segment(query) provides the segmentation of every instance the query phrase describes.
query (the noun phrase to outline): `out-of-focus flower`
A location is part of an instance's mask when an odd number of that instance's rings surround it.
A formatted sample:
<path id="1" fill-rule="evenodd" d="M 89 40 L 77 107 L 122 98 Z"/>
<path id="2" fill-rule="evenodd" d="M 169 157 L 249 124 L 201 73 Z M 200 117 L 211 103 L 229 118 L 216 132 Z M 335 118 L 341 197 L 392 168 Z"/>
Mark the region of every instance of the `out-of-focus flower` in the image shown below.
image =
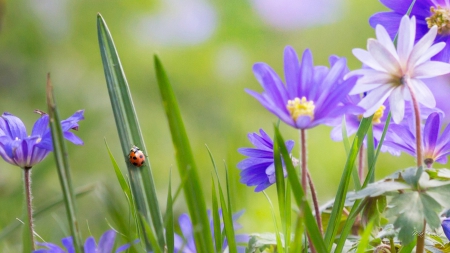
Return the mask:
<path id="1" fill-rule="evenodd" d="M 425 163 L 429 168 L 435 162 L 443 164 L 447 163 L 447 155 L 450 154 L 450 128 L 448 125 L 440 136 L 442 113 L 433 112 L 428 117 L 423 128 L 422 140 L 423 158 Z M 405 124 L 399 125 L 393 124 L 389 127 L 391 132 L 384 143 L 384 145 L 392 147 L 408 153 L 412 156 L 416 156 L 416 142 L 414 124 Z"/>
<path id="2" fill-rule="evenodd" d="M 240 175 L 241 177 L 240 182 L 245 184 L 248 186 L 256 186 L 255 191 L 256 193 L 265 189 L 276 182 L 275 173 L 273 141 L 264 130 L 260 129 L 260 136 L 256 133 L 249 133 L 248 138 L 255 148 L 242 148 L 238 149 L 238 152 L 249 157 L 247 158 L 237 164 L 237 166 L 241 171 Z M 289 140 L 285 142 L 288 152 L 291 152 L 295 141 Z M 285 170 L 284 177 L 288 176 Z"/>
<path id="3" fill-rule="evenodd" d="M 309 49 L 305 50 L 301 63 L 299 61 L 297 55 L 293 48 L 286 46 L 284 54 L 284 63 L 286 87 L 279 77 L 270 66 L 264 63 L 256 63 L 252 69 L 257 79 L 264 88 L 264 92 L 261 94 L 251 90 L 245 90 L 251 95 L 257 99 L 265 108 L 280 118 L 281 120 L 297 129 L 308 129 L 316 126 L 320 124 L 329 124 L 346 113 L 362 113 L 362 109 L 353 105 L 343 105 L 342 102 L 356 83 L 356 77 L 349 78 L 344 81 L 343 77 L 348 71 L 345 58 L 330 57 L 330 69 L 324 66 L 314 66 L 311 52 Z"/>
<path id="4" fill-rule="evenodd" d="M 434 42 L 445 42 L 447 43 L 444 49 L 431 58 L 431 59 L 445 62 L 449 62 L 450 58 L 450 2 L 447 0 L 416 0 L 412 9 L 410 15 L 416 17 L 418 22 L 416 24 L 416 41 L 420 39 L 435 25 L 437 26 L 437 35 L 434 39 Z M 380 2 L 393 11 L 375 13 L 369 20 L 370 25 L 375 28 L 378 25 L 385 27 L 392 41 L 399 28 L 402 17 L 406 15 L 411 4 L 412 0 L 380 0 Z"/>
<path id="5" fill-rule="evenodd" d="M 344 15 L 343 8 L 343 0 L 252 0 L 251 2 L 256 11 L 267 24 L 278 29 L 285 30 L 290 30 L 335 22 Z"/>
<path id="6" fill-rule="evenodd" d="M 450 64 L 428 60 L 433 56 L 437 54 L 445 46 L 445 42 L 432 45 L 437 32 L 437 27 L 432 27 L 427 34 L 424 35 L 420 41 L 414 44 L 415 32 L 415 17 L 404 16 L 401 21 L 398 39 L 397 50 L 395 47 L 385 28 L 381 25 L 377 25 L 376 30 L 377 40 L 373 39 L 368 40 L 368 51 L 360 49 L 354 49 L 353 54 L 368 67 L 353 71 L 346 75 L 346 77 L 362 76 L 358 81 L 351 94 L 357 94 L 370 91 L 358 104 L 366 110 L 363 116 L 368 117 L 375 113 L 386 100 L 388 97 L 394 122 L 398 124 L 401 122 L 404 116 L 405 100 L 411 100 L 411 95 L 407 86 L 408 81 L 415 91 L 418 102 L 427 107 L 431 108 L 435 107 L 436 103 L 433 95 L 426 85 L 423 83 L 422 79 L 429 78 L 445 74 L 450 72 Z"/>
<path id="7" fill-rule="evenodd" d="M 174 249 L 176 253 L 196 253 L 197 251 L 195 245 L 193 228 L 192 223 L 188 215 L 184 213 L 180 215 L 178 220 L 182 235 L 175 234 L 174 241 Z M 245 234 L 236 234 L 235 237 L 236 243 L 243 243 L 248 244 L 249 236 Z M 232 215 L 233 222 L 233 226 L 235 231 L 241 228 L 241 225 L 235 221 L 244 213 L 241 211 Z M 210 222 L 210 226 L 212 233 L 213 238 L 214 236 L 214 228 L 213 219 L 210 211 L 208 209 L 208 214 Z M 238 253 L 245 253 L 245 246 L 238 246 Z M 224 240 L 222 248 L 224 251 L 228 246 L 227 240 Z M 223 225 L 221 222 L 221 230 L 223 234 Z M 219 209 L 219 216 L 222 217 L 222 213 Z"/>
<path id="8" fill-rule="evenodd" d="M 17 117 L 5 111 L 0 118 L 0 156 L 7 162 L 11 164 L 16 165 L 22 168 L 30 168 L 41 161 L 53 150 L 52 139 L 49 123 L 49 116 L 44 113 L 35 123 L 31 135 L 27 136 L 26 128 L 22 121 Z M 64 137 L 68 140 L 77 145 L 82 145 L 83 141 L 69 130 L 78 130 L 78 121 L 84 119 L 84 110 L 79 110 L 66 120 L 61 121 L 61 125 Z"/>
<path id="9" fill-rule="evenodd" d="M 445 235 L 446 235 L 447 239 L 450 240 L 450 218 L 447 218 L 443 220 L 441 224 L 442 227 Z"/>
<path id="10" fill-rule="evenodd" d="M 100 252 L 105 253 L 112 253 L 115 244 L 116 232 L 113 230 L 107 230 L 101 237 L 97 246 L 94 238 L 92 237 L 87 238 L 84 245 L 84 253 L 96 253 Z M 63 245 L 64 245 L 65 249 L 64 249 L 57 245 L 52 243 L 39 243 L 37 244 L 46 247 L 46 249 L 39 249 L 32 252 L 35 253 L 72 253 L 76 251 L 73 244 L 73 237 L 67 237 L 61 240 Z M 132 245 L 126 244 L 117 248 L 114 252 L 117 253 L 122 252 L 128 249 Z"/>

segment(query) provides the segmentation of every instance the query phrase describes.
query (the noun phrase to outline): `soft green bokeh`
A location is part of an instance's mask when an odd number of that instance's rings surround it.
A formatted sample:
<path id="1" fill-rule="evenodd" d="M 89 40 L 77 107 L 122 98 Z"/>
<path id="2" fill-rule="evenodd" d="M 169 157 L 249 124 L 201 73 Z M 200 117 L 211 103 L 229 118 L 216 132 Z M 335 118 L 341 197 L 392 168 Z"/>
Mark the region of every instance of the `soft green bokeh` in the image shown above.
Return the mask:
<path id="1" fill-rule="evenodd" d="M 34 109 L 45 109 L 45 80 L 47 72 L 51 73 L 61 118 L 66 118 L 79 109 L 85 109 L 86 119 L 80 123 L 78 134 L 85 142 L 84 146 L 68 145 L 74 185 L 79 186 L 97 182 L 98 190 L 78 200 L 80 227 L 84 238 L 90 235 L 99 236 L 111 225 L 115 227 L 103 198 L 107 198 L 122 208 L 126 207 L 126 201 L 121 192 L 104 144 L 105 137 L 121 167 L 125 170 L 125 154 L 121 153 L 105 82 L 98 46 L 96 30 L 96 15 L 99 11 L 107 22 L 116 44 L 130 85 L 158 188 L 160 204 L 164 208 L 166 197 L 169 169 L 175 166 L 174 154 L 167 123 L 157 88 L 152 56 L 157 51 L 162 60 L 177 96 L 206 192 L 210 194 L 212 166 L 205 145 L 211 150 L 220 168 L 224 167 L 222 161 L 229 167 L 235 210 L 246 209 L 240 221 L 244 232 L 274 232 L 268 204 L 263 195 L 239 183 L 238 171 L 234 165 L 244 158 L 236 152 L 237 148 L 251 145 L 245 135 L 263 128 L 271 134 L 273 123 L 278 120 L 253 98 L 244 92 L 245 88 L 262 91 L 252 72 L 254 62 L 267 62 L 283 77 L 283 50 L 286 45 L 292 45 L 300 55 L 305 48 L 311 48 L 316 64 L 328 65 L 328 57 L 332 54 L 347 57 L 352 70 L 361 65 L 351 54 L 351 49 L 356 47 L 365 48 L 367 39 L 374 36 L 367 19 L 374 13 L 385 9 L 378 1 L 342 0 L 342 6 L 334 22 L 313 27 L 284 30 L 277 29 L 266 24 L 257 13 L 249 0 L 209 1 L 209 5 L 216 13 L 214 29 L 206 39 L 197 43 L 167 43 L 142 32 L 143 17 L 155 16 L 176 1 L 118 1 L 18 0 L 10 1 L 0 0 L 1 29 L 0 34 L 0 112 L 9 111 L 22 119 L 30 130 L 38 115 L 32 113 Z M 318 127 L 308 132 L 309 168 L 317 187 L 320 202 L 324 203 L 335 194 L 345 161 L 343 144 L 334 142 L 329 138 L 330 127 Z M 0 230 L 20 216 L 22 199 L 21 170 L 0 160 Z M 34 207 L 38 208 L 61 192 L 52 155 L 33 168 Z M 63 206 L 36 218 L 36 232 L 46 241 L 57 242 L 68 233 Z M 400 159 L 382 153 L 378 164 L 377 179 L 395 170 L 413 165 L 413 158 L 404 155 Z M 17 252 L 20 240 L 16 231 L 0 243 L 0 252 Z M 298 140 L 297 132 L 281 123 L 284 138 Z M 176 217 L 187 210 L 180 197 L 174 205 Z M 266 190 L 274 202 L 276 197 L 275 186 Z M 174 173 L 173 186 L 180 183 L 179 175 Z M 106 197 L 104 187 L 113 189 Z M 207 202 L 210 207 L 211 196 L 207 195 Z M 298 154 L 298 144 L 292 154 Z M 125 221 L 130 214 L 124 211 Z"/>

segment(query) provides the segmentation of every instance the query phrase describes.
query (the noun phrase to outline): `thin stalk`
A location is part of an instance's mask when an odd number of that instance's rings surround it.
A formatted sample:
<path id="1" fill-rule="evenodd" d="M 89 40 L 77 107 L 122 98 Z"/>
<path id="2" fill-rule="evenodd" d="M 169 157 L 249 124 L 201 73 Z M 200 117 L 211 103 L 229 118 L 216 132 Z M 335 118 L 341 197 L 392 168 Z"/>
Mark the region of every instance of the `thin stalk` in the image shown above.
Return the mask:
<path id="1" fill-rule="evenodd" d="M 306 133 L 305 129 L 301 129 L 300 132 L 301 154 L 300 152 L 301 166 L 301 182 L 302 186 L 305 196 L 307 196 L 307 172 L 306 146 Z"/>
<path id="2" fill-rule="evenodd" d="M 31 180 L 31 167 L 25 167 L 23 168 L 24 174 L 24 187 L 26 199 L 26 206 L 27 210 L 28 222 L 30 237 L 31 246 L 33 251 L 35 250 L 34 235 L 33 221 L 32 210 L 32 201 Z"/>
<path id="3" fill-rule="evenodd" d="M 307 171 L 308 180 L 311 192 L 313 204 L 314 206 L 315 214 L 318 227 L 321 234 L 322 236 L 323 234 L 323 230 L 321 216 L 319 208 L 319 204 L 318 201 L 317 196 L 313 182 L 311 177 L 309 171 Z"/>
<path id="4" fill-rule="evenodd" d="M 418 102 L 416 97 L 415 92 L 411 84 L 410 79 L 407 75 L 404 80 L 410 92 L 414 110 L 415 125 L 416 135 L 416 143 L 417 167 L 418 169 L 423 166 L 422 147 L 421 123 L 420 114 L 420 110 Z M 417 236 L 416 253 L 424 253 L 425 239 L 426 219 L 424 222 L 422 233 L 418 233 Z"/>

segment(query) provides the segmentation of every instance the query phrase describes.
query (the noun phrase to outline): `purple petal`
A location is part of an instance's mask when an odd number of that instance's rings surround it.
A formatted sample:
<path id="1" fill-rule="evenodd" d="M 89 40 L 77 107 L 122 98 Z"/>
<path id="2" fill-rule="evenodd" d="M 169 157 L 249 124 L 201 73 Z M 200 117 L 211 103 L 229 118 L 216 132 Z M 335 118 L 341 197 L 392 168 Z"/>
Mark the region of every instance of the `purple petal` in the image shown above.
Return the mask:
<path id="1" fill-rule="evenodd" d="M 443 220 L 441 225 L 442 225 L 443 230 L 448 240 L 450 240 L 450 219 L 447 219 Z"/>
<path id="2" fill-rule="evenodd" d="M 80 138 L 73 133 L 71 132 L 64 132 L 64 138 L 76 145 L 82 145 L 85 143 Z"/>
<path id="3" fill-rule="evenodd" d="M 99 241 L 98 248 L 98 253 L 111 253 L 112 250 L 115 242 L 116 232 L 113 230 L 108 230 L 102 235 Z"/>
<path id="4" fill-rule="evenodd" d="M 288 45 L 285 49 L 284 54 L 284 63 L 285 77 L 287 89 L 289 94 L 299 94 L 299 88 L 300 75 L 299 77 L 300 66 L 297 54 L 293 48 L 289 46 Z"/>
<path id="5" fill-rule="evenodd" d="M 67 250 L 67 253 L 75 253 L 75 251 L 73 243 L 73 238 L 71 237 L 67 237 L 65 238 L 61 239 L 62 243 Z"/>
<path id="6" fill-rule="evenodd" d="M 266 93 L 273 102 L 278 105 L 283 105 L 288 99 L 287 92 L 282 82 L 278 76 L 271 67 L 264 63 L 256 63 L 253 67 L 253 71 L 255 76 L 260 83 L 263 87 Z"/>
<path id="7" fill-rule="evenodd" d="M 78 110 L 71 116 L 68 119 L 61 121 L 61 126 L 63 131 L 65 132 L 71 130 L 69 129 L 73 129 L 77 130 L 78 128 L 78 121 L 83 120 L 84 118 L 84 110 Z"/>
<path id="8" fill-rule="evenodd" d="M 44 135 L 45 132 L 48 131 L 49 125 L 49 115 L 45 114 L 44 114 L 36 121 L 33 127 L 31 136 L 40 136 Z"/>
<path id="9" fill-rule="evenodd" d="M 297 93 L 290 95 L 293 95 L 292 99 L 296 97 L 300 98 L 304 96 L 308 99 L 311 99 L 308 97 L 310 87 L 313 80 L 314 74 L 313 72 L 314 68 L 312 54 L 310 50 L 311 49 L 306 49 L 303 54 L 300 69 L 300 88 Z"/>
<path id="10" fill-rule="evenodd" d="M 86 239 L 84 246 L 84 253 L 97 253 L 97 249 L 95 239 L 92 237 L 90 237 Z"/>
<path id="11" fill-rule="evenodd" d="M 247 156 L 252 157 L 269 158 L 273 158 L 273 152 L 272 150 L 268 151 L 260 150 L 262 149 L 250 148 L 239 148 L 238 151 L 240 153 Z"/>
<path id="12" fill-rule="evenodd" d="M 423 135 L 424 149 L 427 150 L 432 151 L 436 148 L 436 144 L 438 139 L 438 137 L 440 130 L 440 114 L 438 113 L 434 113 L 430 114 L 425 124 Z"/>
<path id="13" fill-rule="evenodd" d="M 27 137 L 26 128 L 22 121 L 17 117 L 9 113 L 5 112 L 2 116 L 6 123 L 6 127 L 5 131 L 11 138 L 12 139 L 23 139 Z"/>
<path id="14" fill-rule="evenodd" d="M 400 21 L 403 16 L 402 14 L 399 14 L 391 12 L 379 12 L 381 13 L 377 13 L 370 17 L 369 21 L 370 25 L 374 28 L 379 24 L 383 26 L 386 30 L 391 38 L 393 40 L 397 32 L 400 25 Z"/>

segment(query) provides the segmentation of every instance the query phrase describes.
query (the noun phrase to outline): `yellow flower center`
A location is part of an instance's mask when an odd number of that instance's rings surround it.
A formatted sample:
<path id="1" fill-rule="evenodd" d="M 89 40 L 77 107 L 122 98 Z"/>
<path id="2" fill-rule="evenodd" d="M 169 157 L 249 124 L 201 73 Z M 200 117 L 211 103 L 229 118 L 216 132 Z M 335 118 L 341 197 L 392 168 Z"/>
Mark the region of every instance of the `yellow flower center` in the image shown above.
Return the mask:
<path id="1" fill-rule="evenodd" d="M 305 96 L 300 99 L 297 97 L 293 100 L 288 100 L 287 106 L 286 106 L 292 118 L 295 122 L 300 116 L 309 116 L 313 121 L 314 117 L 314 112 L 315 106 L 313 101 L 308 101 Z"/>
<path id="2" fill-rule="evenodd" d="M 373 115 L 372 123 L 374 124 L 378 124 L 381 123 L 381 118 L 382 118 L 384 114 L 385 106 L 383 105 L 381 105 L 375 112 Z M 358 118 L 360 120 L 364 117 L 361 115 L 359 115 Z"/>
<path id="3" fill-rule="evenodd" d="M 438 27 L 438 34 L 449 34 L 450 32 L 450 10 L 446 8 L 443 8 L 439 6 L 436 7 L 436 9 L 433 5 L 430 9 L 430 10 L 432 14 L 431 16 L 426 18 L 426 21 L 429 29 L 435 25 Z"/>

